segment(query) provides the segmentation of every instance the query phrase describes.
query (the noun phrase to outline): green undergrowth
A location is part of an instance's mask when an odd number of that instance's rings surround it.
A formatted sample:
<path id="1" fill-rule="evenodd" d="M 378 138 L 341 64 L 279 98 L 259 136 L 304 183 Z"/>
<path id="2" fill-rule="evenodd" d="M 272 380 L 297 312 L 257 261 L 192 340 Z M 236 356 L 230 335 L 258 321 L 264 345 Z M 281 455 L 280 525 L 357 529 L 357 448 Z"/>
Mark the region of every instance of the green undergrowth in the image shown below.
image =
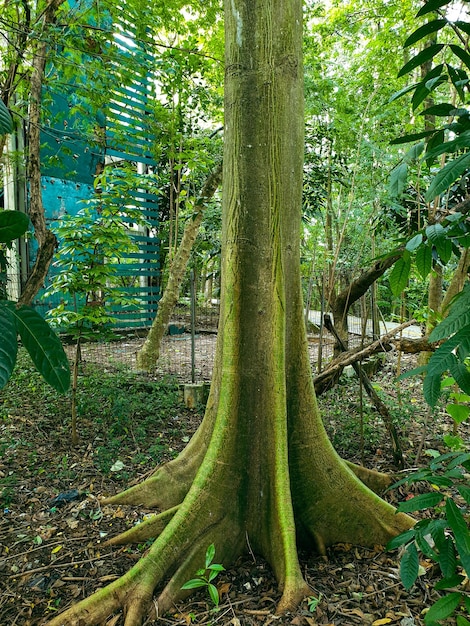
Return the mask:
<path id="1" fill-rule="evenodd" d="M 13 377 L 0 393 L 0 492 L 3 507 L 9 506 L 15 497 L 15 484 L 23 478 L 35 478 L 38 485 L 57 485 L 56 491 L 86 486 L 88 476 L 99 474 L 121 486 L 161 463 L 175 457 L 187 442 L 197 426 L 200 416 L 184 407 L 177 380 L 171 377 L 155 379 L 134 373 L 126 367 L 115 367 L 84 364 L 80 369 L 78 384 L 78 430 L 80 441 L 77 447 L 72 446 L 70 436 L 70 392 L 62 396 L 45 384 L 25 355 L 21 353 Z"/>
<path id="2" fill-rule="evenodd" d="M 337 385 L 320 396 L 318 402 L 326 430 L 335 448 L 341 456 L 349 460 L 361 460 L 362 457 L 369 458 L 378 454 L 391 457 L 390 447 L 391 443 L 383 421 L 377 410 L 363 388 L 361 397 L 361 390 L 357 378 L 349 378 L 343 375 Z M 372 383 L 377 393 L 388 409 L 394 425 L 400 435 L 404 449 L 407 450 L 416 443 L 410 440 L 410 436 L 414 439 L 420 431 L 425 412 L 422 394 L 415 383 L 401 383 L 398 388 L 394 375 L 379 373 L 373 377 Z"/>

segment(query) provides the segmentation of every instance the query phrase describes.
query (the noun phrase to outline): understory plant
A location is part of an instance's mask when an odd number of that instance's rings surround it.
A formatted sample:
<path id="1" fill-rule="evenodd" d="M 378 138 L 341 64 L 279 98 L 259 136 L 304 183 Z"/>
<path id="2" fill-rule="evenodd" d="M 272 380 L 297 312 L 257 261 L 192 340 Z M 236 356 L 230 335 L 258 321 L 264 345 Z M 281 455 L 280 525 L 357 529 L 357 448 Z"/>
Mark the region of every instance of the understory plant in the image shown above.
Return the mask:
<path id="1" fill-rule="evenodd" d="M 432 561 L 438 565 L 440 572 L 440 579 L 433 587 L 439 591 L 444 591 L 444 595 L 433 604 L 426 613 L 424 619 L 426 626 L 434 626 L 451 616 L 456 616 L 457 626 L 470 626 L 470 595 L 468 591 L 468 576 L 470 572 L 470 533 L 468 525 L 470 498 L 469 474 L 470 468 L 470 453 L 450 452 L 442 455 L 436 451 L 429 451 L 434 457 L 428 466 L 395 483 L 391 488 L 395 488 L 403 484 L 426 483 L 429 490 L 399 504 L 396 511 L 403 512 L 429 511 L 430 515 L 418 521 L 414 527 L 402 533 L 390 541 L 387 546 L 389 550 L 401 548 L 400 567 L 400 578 L 407 591 L 414 585 L 419 575 L 424 572 L 420 564 L 421 559 Z"/>
<path id="2" fill-rule="evenodd" d="M 213 582 L 220 572 L 225 570 L 224 566 L 212 562 L 215 555 L 215 548 L 214 544 L 210 544 L 206 551 L 204 568 L 197 570 L 195 577 L 184 584 L 181 588 L 189 590 L 197 588 L 206 587 L 211 600 L 215 607 L 218 607 L 219 603 L 219 593 L 217 588 L 213 583 Z"/>
<path id="3" fill-rule="evenodd" d="M 132 236 L 134 227 L 145 227 L 146 223 L 141 211 L 135 204 L 132 191 L 136 184 L 134 173 L 121 168 L 105 168 L 104 172 L 94 180 L 95 194 L 76 215 L 65 215 L 55 230 L 60 246 L 53 265 L 57 272 L 44 296 L 58 295 L 61 299 L 60 303 L 48 312 L 49 318 L 53 324 L 70 334 L 75 339 L 75 356 L 73 364 L 71 414 L 71 438 L 74 445 L 78 444 L 76 397 L 79 365 L 81 358 L 81 343 L 83 339 L 94 340 L 112 337 L 116 320 L 115 309 L 124 310 L 140 304 L 127 291 L 125 278 L 117 273 L 117 267 L 133 254 L 138 252 L 138 247 Z"/>
<path id="4" fill-rule="evenodd" d="M 29 219 L 27 215 L 18 211 L 2 210 L 0 214 L 0 332 L 2 339 L 0 346 L 0 388 L 4 387 L 12 374 L 16 361 L 18 350 L 18 336 L 30 355 L 35 366 L 47 383 L 60 392 L 66 392 L 70 383 L 70 373 L 68 361 L 60 340 L 50 327 L 32 307 L 19 305 L 8 297 L 9 265 L 8 250 L 12 250 L 14 241 L 25 234 L 29 227 Z M 13 131 L 11 115 L 5 105 L 0 100 L 0 137 Z"/>

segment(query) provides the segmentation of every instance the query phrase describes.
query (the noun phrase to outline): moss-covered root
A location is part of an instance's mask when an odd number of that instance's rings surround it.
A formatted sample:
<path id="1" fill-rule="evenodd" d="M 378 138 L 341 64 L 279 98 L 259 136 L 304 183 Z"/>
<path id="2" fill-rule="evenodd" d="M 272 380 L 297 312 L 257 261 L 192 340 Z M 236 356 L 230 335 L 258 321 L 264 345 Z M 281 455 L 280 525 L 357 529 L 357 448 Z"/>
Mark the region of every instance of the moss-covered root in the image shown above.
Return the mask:
<path id="1" fill-rule="evenodd" d="M 151 604 L 153 591 L 155 582 L 144 565 L 145 559 L 142 559 L 126 574 L 106 587 L 100 589 L 92 595 L 83 600 L 50 621 L 47 626 L 95 626 L 106 622 L 108 618 L 122 610 L 125 615 L 125 626 L 140 626 L 144 615 L 148 614 Z"/>
<path id="2" fill-rule="evenodd" d="M 106 541 L 103 545 L 107 546 L 112 545 L 120 545 L 134 543 L 140 543 L 159 536 L 178 510 L 178 505 L 160 514 L 151 516 L 135 526 Z"/>
<path id="3" fill-rule="evenodd" d="M 73 606 L 49 622 L 48 626 L 96 626 L 105 622 L 110 617 L 122 611 L 125 617 L 125 626 L 140 626 L 146 618 L 164 614 L 178 601 L 189 593 L 180 589 L 186 581 L 194 577 L 195 572 L 204 564 L 205 551 L 210 543 L 214 542 L 217 547 L 217 560 L 225 564 L 232 562 L 243 550 L 244 538 L 238 527 L 238 523 L 221 517 L 214 524 L 214 520 L 201 520 L 198 525 L 189 513 L 181 517 L 178 523 L 169 525 L 138 563 L 122 577 Z M 167 577 L 171 578 L 154 603 L 153 596 L 155 588 Z"/>
<path id="4" fill-rule="evenodd" d="M 388 474 L 369 469 L 359 465 L 346 461 L 345 462 L 349 468 L 356 476 L 363 483 L 372 491 L 377 494 L 383 493 L 393 482 L 393 478 Z"/>

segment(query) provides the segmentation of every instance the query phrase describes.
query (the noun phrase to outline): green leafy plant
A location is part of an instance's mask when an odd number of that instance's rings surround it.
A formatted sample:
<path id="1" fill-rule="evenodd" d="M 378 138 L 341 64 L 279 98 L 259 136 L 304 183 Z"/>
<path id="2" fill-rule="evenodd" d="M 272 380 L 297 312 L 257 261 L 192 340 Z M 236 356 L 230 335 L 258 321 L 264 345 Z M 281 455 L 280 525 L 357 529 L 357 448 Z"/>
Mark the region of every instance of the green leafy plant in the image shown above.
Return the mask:
<path id="1" fill-rule="evenodd" d="M 462 392 L 459 388 L 454 378 L 450 376 L 443 378 L 441 385 L 441 390 L 449 389 L 448 398 L 449 402 L 447 403 L 445 408 L 448 415 L 452 418 L 453 424 L 452 433 L 444 435 L 443 439 L 445 444 L 452 450 L 462 450 L 466 447 L 464 439 L 459 434 L 459 427 L 463 422 L 467 420 L 470 414 L 470 395 Z"/>
<path id="2" fill-rule="evenodd" d="M 124 277 L 117 275 L 117 267 L 132 254 L 138 252 L 138 247 L 132 237 L 133 225 L 145 226 L 146 222 L 139 208 L 132 204 L 132 194 L 137 184 L 142 187 L 146 186 L 145 178 L 126 168 L 107 168 L 95 180 L 96 193 L 76 215 L 65 215 L 55 230 L 61 244 L 54 263 L 57 273 L 44 296 L 59 295 L 62 301 L 49 312 L 49 318 L 53 324 L 71 334 L 76 341 L 72 378 L 71 417 L 72 442 L 75 446 L 78 442 L 77 425 L 77 385 L 82 339 L 95 339 L 112 337 L 112 329 L 116 322 L 115 309 L 123 310 L 139 304 L 129 293 Z"/>
<path id="3" fill-rule="evenodd" d="M 470 283 L 467 283 L 462 291 L 455 299 L 446 318 L 438 324 L 429 336 L 429 342 L 443 341 L 431 356 L 427 365 L 416 368 L 401 375 L 399 379 L 419 374 L 424 374 L 423 393 L 428 404 L 433 407 L 437 404 L 443 390 L 442 380 L 443 376 L 447 371 L 463 392 L 462 399 L 470 395 L 470 373 L 467 362 L 470 352 Z M 456 409 L 454 404 L 449 414 L 457 421 L 463 421 L 468 415 L 466 408 Z"/>
<path id="4" fill-rule="evenodd" d="M 197 570 L 195 578 L 189 580 L 180 588 L 185 589 L 193 589 L 203 587 L 207 588 L 210 598 L 215 607 L 218 607 L 219 603 L 219 595 L 217 587 L 213 583 L 213 582 L 220 572 L 226 569 L 220 564 L 212 563 L 215 555 L 215 548 L 213 543 L 207 547 L 205 558 L 205 567 Z"/>
<path id="5" fill-rule="evenodd" d="M 417 511 L 432 510 L 432 516 L 419 520 L 414 527 L 391 540 L 386 547 L 390 550 L 401 548 L 400 575 L 404 587 L 408 590 L 413 586 L 420 573 L 420 553 L 425 558 L 435 562 L 440 568 L 441 578 L 435 586 L 436 590 L 448 592 L 431 606 L 425 617 L 425 626 L 433 626 L 457 612 L 457 626 L 467 626 L 470 622 L 461 613 L 470 614 L 470 598 L 464 590 L 462 585 L 470 571 L 470 533 L 467 521 L 470 502 L 470 488 L 468 484 L 467 473 L 470 469 L 470 453 L 451 452 L 435 456 L 428 466 L 394 484 L 391 489 L 406 483 L 426 482 L 430 487 L 430 491 L 416 496 L 399 504 L 396 510 L 408 513 Z"/>
<path id="6" fill-rule="evenodd" d="M 411 33 L 404 43 L 411 57 L 399 71 L 398 76 L 414 75 L 417 67 L 430 67 L 420 80 L 399 90 L 392 96 L 390 102 L 411 93 L 411 104 L 414 112 L 424 105 L 421 116 L 433 116 L 444 120 L 445 124 L 434 124 L 433 128 L 411 133 L 395 139 L 392 143 L 397 144 L 419 141 L 415 149 L 423 153 L 422 161 L 429 167 L 445 154 L 450 155 L 445 165 L 432 175 L 430 184 L 425 194 L 425 200 L 429 202 L 449 189 L 452 184 L 470 169 L 470 112 L 465 106 L 469 81 L 470 57 L 465 47 L 465 42 L 470 30 L 468 21 L 451 19 L 446 9 L 452 0 L 428 0 L 419 10 L 416 17 L 420 18 L 435 12 L 437 19 L 431 19 Z M 405 184 L 408 163 L 405 158 L 394 170 L 391 183 L 402 192 Z M 440 95 L 446 89 L 448 93 L 448 102 L 438 102 Z M 442 39 L 442 43 L 436 40 L 439 35 Z"/>
<path id="7" fill-rule="evenodd" d="M 8 299 L 8 260 L 6 252 L 12 245 L 13 241 L 25 233 L 29 225 L 29 218 L 24 214 L 14 211 L 0 211 L 0 331 L 2 338 L 0 349 L 0 388 L 4 387 L 10 378 L 16 362 L 18 347 L 18 335 L 31 358 L 35 366 L 47 383 L 60 392 L 65 392 L 69 388 L 70 380 L 70 372 L 68 360 L 59 338 L 43 318 L 32 308 L 28 306 L 17 306 L 16 302 Z"/>
<path id="8" fill-rule="evenodd" d="M 13 124 L 11 116 L 7 108 L 2 100 L 0 100 L 0 136 L 6 134 L 11 133 L 13 129 Z"/>
<path id="9" fill-rule="evenodd" d="M 321 600 L 322 596 L 321 592 L 318 597 L 313 596 L 309 596 L 307 599 L 308 610 L 313 614 L 316 610 Z"/>

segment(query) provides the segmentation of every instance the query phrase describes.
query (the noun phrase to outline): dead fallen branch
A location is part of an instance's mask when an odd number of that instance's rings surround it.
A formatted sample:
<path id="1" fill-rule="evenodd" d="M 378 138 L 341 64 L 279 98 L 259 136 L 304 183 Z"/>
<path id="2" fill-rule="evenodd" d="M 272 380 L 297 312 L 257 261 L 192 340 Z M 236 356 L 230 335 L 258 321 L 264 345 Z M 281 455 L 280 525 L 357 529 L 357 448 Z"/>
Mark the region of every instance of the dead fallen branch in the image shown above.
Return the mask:
<path id="1" fill-rule="evenodd" d="M 407 339 L 405 343 L 403 338 L 393 341 L 394 337 L 406 328 L 416 322 L 414 319 L 398 326 L 364 348 L 355 348 L 342 353 L 335 358 L 327 369 L 317 375 L 314 379 L 315 390 L 318 396 L 335 384 L 334 382 L 345 367 L 354 363 L 365 360 L 373 354 L 390 351 L 394 345 L 405 352 L 404 345 L 412 345 L 414 348 L 414 343 L 407 344 L 415 340 Z M 432 349 L 425 338 L 418 338 L 420 345 L 426 345 L 427 350 Z M 416 352 L 413 348 L 412 352 Z"/>

